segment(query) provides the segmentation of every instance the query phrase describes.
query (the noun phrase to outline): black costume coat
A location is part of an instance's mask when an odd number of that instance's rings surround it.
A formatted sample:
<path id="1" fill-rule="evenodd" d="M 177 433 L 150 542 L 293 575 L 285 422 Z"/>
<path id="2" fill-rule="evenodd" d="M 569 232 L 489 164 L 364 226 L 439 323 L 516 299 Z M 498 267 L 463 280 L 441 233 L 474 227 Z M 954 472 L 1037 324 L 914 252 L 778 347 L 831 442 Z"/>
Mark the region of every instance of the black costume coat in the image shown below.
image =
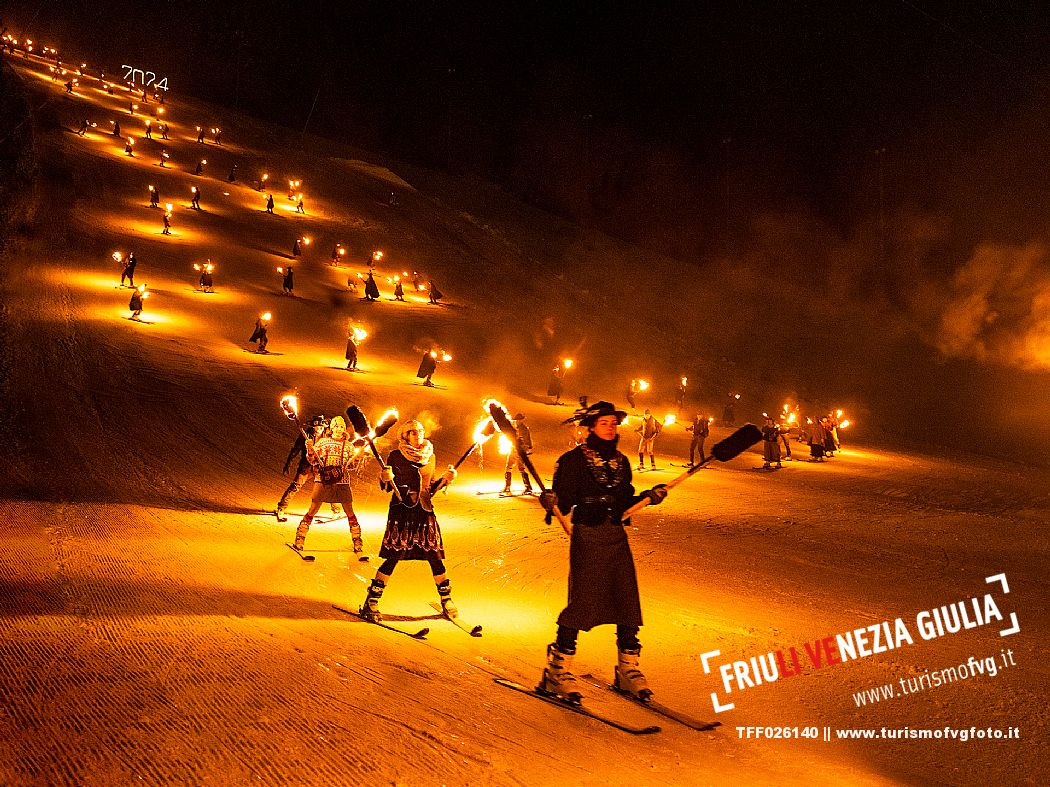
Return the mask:
<path id="1" fill-rule="evenodd" d="M 602 624 L 641 626 L 642 620 L 635 568 L 622 518 L 623 512 L 642 498 L 633 492 L 631 466 L 627 457 L 615 448 L 615 441 L 600 441 L 592 434 L 584 444 L 560 456 L 552 483 L 552 490 L 557 494 L 559 509 L 570 515 L 574 525 L 570 543 L 570 568 L 567 606 L 558 617 L 558 624 L 574 629 L 587 630 Z M 601 448 L 605 456 L 598 454 L 595 448 Z"/>

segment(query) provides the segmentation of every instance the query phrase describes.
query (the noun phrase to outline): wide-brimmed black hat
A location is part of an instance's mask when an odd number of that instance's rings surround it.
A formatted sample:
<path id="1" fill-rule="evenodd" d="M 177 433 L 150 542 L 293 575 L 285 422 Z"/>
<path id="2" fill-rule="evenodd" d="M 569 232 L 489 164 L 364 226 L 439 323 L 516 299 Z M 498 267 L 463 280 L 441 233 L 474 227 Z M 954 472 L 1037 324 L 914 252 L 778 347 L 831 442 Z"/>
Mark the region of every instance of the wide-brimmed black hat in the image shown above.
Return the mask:
<path id="1" fill-rule="evenodd" d="M 566 423 L 571 422 L 576 422 L 582 426 L 589 427 L 593 426 L 598 418 L 606 416 L 616 416 L 618 424 L 623 422 L 627 415 L 625 411 L 616 409 L 615 405 L 606 401 L 599 401 L 577 411 Z"/>

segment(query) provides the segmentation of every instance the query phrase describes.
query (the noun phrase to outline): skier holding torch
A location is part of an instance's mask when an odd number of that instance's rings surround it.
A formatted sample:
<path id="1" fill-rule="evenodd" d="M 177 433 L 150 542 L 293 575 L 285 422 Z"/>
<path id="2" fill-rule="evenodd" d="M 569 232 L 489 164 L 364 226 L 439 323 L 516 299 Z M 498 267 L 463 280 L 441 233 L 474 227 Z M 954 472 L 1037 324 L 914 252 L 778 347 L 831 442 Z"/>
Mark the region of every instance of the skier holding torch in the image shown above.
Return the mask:
<path id="1" fill-rule="evenodd" d="M 393 492 L 389 506 L 387 523 L 379 556 L 385 560 L 378 570 L 368 589 L 360 614 L 364 617 L 378 621 L 382 619 L 379 609 L 379 601 L 399 560 L 425 560 L 429 563 L 444 615 L 455 618 L 459 614 L 451 598 L 451 587 L 443 561 L 445 556 L 440 527 L 433 508 L 433 493 L 455 480 L 457 472 L 452 465 L 441 475 L 437 477 L 433 443 L 426 439 L 424 426 L 419 421 L 408 421 L 401 426 L 398 445 L 389 455 L 380 480 L 380 487 L 386 492 Z"/>
<path id="2" fill-rule="evenodd" d="M 663 502 L 667 493 L 661 484 L 636 496 L 632 483 L 631 461 L 618 448 L 618 428 L 628 414 L 607 401 L 601 401 L 579 411 L 571 418 L 589 430 L 585 442 L 559 457 L 550 490 L 539 497 L 548 514 L 571 511 L 569 602 L 559 616 L 556 640 L 547 647 L 548 662 L 537 690 L 576 704 L 583 698 L 571 669 L 579 630 L 587 631 L 601 624 L 616 624 L 618 657 L 614 687 L 643 700 L 653 695 L 639 667 L 640 644 L 637 636 L 642 619 L 635 568 L 623 517 L 626 510 L 643 499 L 652 506 Z"/>

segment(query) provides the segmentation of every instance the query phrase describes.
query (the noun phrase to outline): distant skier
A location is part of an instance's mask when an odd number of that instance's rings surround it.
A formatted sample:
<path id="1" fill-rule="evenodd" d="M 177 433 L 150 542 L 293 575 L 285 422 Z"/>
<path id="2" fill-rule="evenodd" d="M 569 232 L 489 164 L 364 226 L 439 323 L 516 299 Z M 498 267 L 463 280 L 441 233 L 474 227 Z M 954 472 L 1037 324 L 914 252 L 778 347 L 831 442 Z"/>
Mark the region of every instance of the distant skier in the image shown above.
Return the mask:
<path id="1" fill-rule="evenodd" d="M 288 265 L 283 270 L 283 281 L 282 285 L 284 294 L 290 296 L 294 296 L 294 272 L 292 266 Z"/>
<path id="2" fill-rule="evenodd" d="M 269 321 L 268 313 L 258 317 L 256 324 L 255 329 L 249 339 L 249 343 L 253 342 L 257 344 L 256 353 L 267 353 L 268 338 L 267 334 Z"/>
<path id="3" fill-rule="evenodd" d="M 418 369 L 416 377 L 424 380 L 423 385 L 429 387 L 435 387 L 432 381 L 432 377 L 436 370 L 437 366 L 436 353 L 432 351 L 425 352 Z"/>
<path id="4" fill-rule="evenodd" d="M 291 251 L 293 257 L 300 257 L 302 254 L 301 242 L 301 238 L 297 237 L 293 242 L 292 253 Z"/>
<path id="5" fill-rule="evenodd" d="M 129 303 L 129 308 L 132 312 L 131 317 L 132 320 L 139 320 L 143 309 L 144 294 L 146 290 L 145 284 L 135 289 L 132 294 Z"/>
<path id="6" fill-rule="evenodd" d="M 166 235 L 170 235 L 171 224 L 170 220 L 171 216 L 171 211 L 166 211 L 162 217 L 163 225 L 162 234 Z"/>
<path id="7" fill-rule="evenodd" d="M 735 400 L 731 394 L 729 399 L 724 406 L 722 418 L 722 425 L 728 427 L 734 426 L 735 422 Z"/>
<path id="8" fill-rule="evenodd" d="M 635 397 L 639 390 L 638 382 L 637 379 L 630 379 L 628 385 L 626 395 L 627 400 L 633 412 L 636 408 L 636 404 Z"/>
<path id="9" fill-rule="evenodd" d="M 160 125 L 161 134 L 162 140 L 168 140 L 169 126 L 167 123 Z"/>
<path id="10" fill-rule="evenodd" d="M 84 119 L 76 133 L 81 136 L 85 136 L 90 124 L 88 120 Z"/>
<path id="11" fill-rule="evenodd" d="M 151 121 L 146 121 L 145 128 L 145 139 L 152 140 L 152 126 Z"/>
<path id="12" fill-rule="evenodd" d="M 429 282 L 429 302 L 432 304 L 438 304 L 440 300 L 444 297 L 442 293 L 436 287 L 432 278 Z"/>
<path id="13" fill-rule="evenodd" d="M 379 299 L 380 295 L 379 289 L 374 277 L 374 274 L 370 271 L 367 279 L 365 283 L 365 292 L 364 299 L 368 301 L 375 301 Z"/>
<path id="14" fill-rule="evenodd" d="M 698 454 L 701 464 L 706 460 L 704 449 L 704 445 L 710 431 L 708 418 L 697 413 L 691 426 L 686 427 L 686 431 L 692 432 L 692 437 L 690 445 L 689 465 L 692 466 L 696 465 L 695 459 Z"/>
<path id="15" fill-rule="evenodd" d="M 134 143 L 133 139 L 130 136 L 126 141 L 125 149 L 125 153 L 130 157 L 134 157 L 133 147 Z"/>
<path id="16" fill-rule="evenodd" d="M 234 163 L 231 168 L 230 172 L 228 176 L 228 182 L 232 183 L 236 181 L 237 177 L 238 164 Z"/>
<path id="17" fill-rule="evenodd" d="M 266 203 L 266 212 L 270 214 L 274 214 L 274 200 L 272 194 L 269 194 Z"/>
<path id="18" fill-rule="evenodd" d="M 394 291 L 394 296 L 395 300 L 405 302 L 404 292 L 403 285 L 400 279 L 395 282 Z"/>
<path id="19" fill-rule="evenodd" d="M 635 430 L 640 436 L 638 451 L 639 459 L 638 470 L 644 470 L 644 458 L 647 454 L 650 461 L 651 469 L 656 469 L 654 450 L 655 440 L 662 430 L 662 423 L 653 415 L 649 409 L 645 409 L 641 423 Z"/>
<path id="20" fill-rule="evenodd" d="M 150 201 L 150 207 L 155 208 L 159 207 L 159 193 L 155 186 L 150 185 L 149 188 L 150 193 L 149 197 Z"/>
<path id="21" fill-rule="evenodd" d="M 439 489 L 455 481 L 458 472 L 451 466 L 437 478 L 434 446 L 426 437 L 424 427 L 417 421 L 407 421 L 401 427 L 398 445 L 387 457 L 387 466 L 381 475 L 380 486 L 384 492 L 397 492 L 390 499 L 387 523 L 379 556 L 384 559 L 368 589 L 359 613 L 373 620 L 382 620 L 379 602 L 395 568 L 400 560 L 426 560 L 429 564 L 443 612 L 450 618 L 457 617 L 458 611 L 451 597 L 451 587 L 443 561 L 445 554 L 440 527 L 433 506 L 433 496 Z"/>
<path id="22" fill-rule="evenodd" d="M 763 441 L 763 468 L 767 469 L 771 468 L 771 463 L 775 463 L 777 469 L 782 467 L 780 446 L 779 442 L 780 436 L 779 428 L 773 417 L 766 416 L 763 427 L 761 429 Z"/>
<path id="23" fill-rule="evenodd" d="M 196 142 L 201 144 L 205 144 L 205 140 L 204 138 L 205 132 L 203 128 L 197 126 L 197 137 Z"/>
<path id="24" fill-rule="evenodd" d="M 666 489 L 660 484 L 635 496 L 632 481 L 630 460 L 618 450 L 618 427 L 628 415 L 607 401 L 600 401 L 577 413 L 575 419 L 589 431 L 584 443 L 559 457 L 550 490 L 539 497 L 550 523 L 554 507 L 571 516 L 573 524 L 569 554 L 568 604 L 559 616 L 556 640 L 547 648 L 547 663 L 538 690 L 577 704 L 582 698 L 577 680 L 571 669 L 579 631 L 588 631 L 599 624 L 616 624 L 618 657 L 614 686 L 643 700 L 653 695 L 639 667 L 640 644 L 638 638 L 642 617 L 634 563 L 622 515 L 628 508 L 645 498 L 654 506 L 666 499 Z"/>
<path id="25" fill-rule="evenodd" d="M 308 458 L 315 468 L 311 501 L 309 508 L 297 527 L 293 547 L 297 550 L 302 550 L 314 516 L 323 503 L 339 504 L 347 518 L 351 532 L 354 553 L 360 555 L 363 551 L 360 525 L 353 508 L 353 500 L 348 466 L 355 454 L 353 433 L 347 433 L 345 420 L 338 415 L 330 421 L 330 435 L 304 441 Z"/>
<path id="26" fill-rule="evenodd" d="M 297 203 L 296 212 L 305 215 L 304 200 L 300 194 Z"/>
<path id="27" fill-rule="evenodd" d="M 356 371 L 358 362 L 358 346 L 352 329 L 348 336 L 346 347 L 345 356 L 347 363 L 347 370 Z"/>
<path id="28" fill-rule="evenodd" d="M 511 488 L 513 471 L 515 466 L 520 472 L 524 486 L 523 494 L 530 495 L 534 492 L 524 462 L 519 452 L 519 443 L 524 450 L 526 455 L 530 454 L 533 448 L 530 429 L 525 422 L 526 416 L 519 412 L 511 419 L 519 437 L 518 444 L 513 442 L 505 464 L 505 486 L 500 495 L 509 495 L 513 493 Z"/>
<path id="29" fill-rule="evenodd" d="M 121 137 L 121 131 L 119 121 L 113 121 L 114 128 L 113 129 L 113 136 L 117 137 Z"/>
<path id="30" fill-rule="evenodd" d="M 192 187 L 192 191 L 191 208 L 198 210 L 201 210 L 199 202 L 200 198 L 200 191 L 196 186 Z"/>
<path id="31" fill-rule="evenodd" d="M 823 462 L 825 453 L 825 436 L 823 427 L 819 420 L 808 422 L 807 435 L 807 440 L 810 450 L 810 461 L 817 462 Z"/>
<path id="32" fill-rule="evenodd" d="M 560 405 L 560 399 L 563 389 L 563 377 L 564 373 L 560 364 L 553 368 L 549 377 L 547 387 L 547 396 L 553 398 L 552 405 Z"/>
<path id="33" fill-rule="evenodd" d="M 209 260 L 201 269 L 201 273 L 199 281 L 200 289 L 205 292 L 213 292 L 213 279 L 212 266 Z"/>
<path id="34" fill-rule="evenodd" d="M 193 174 L 197 176 L 202 175 L 203 171 L 204 160 L 199 160 L 196 165 Z"/>
<path id="35" fill-rule="evenodd" d="M 125 277 L 128 281 L 130 287 L 135 287 L 134 280 L 134 274 L 137 263 L 136 257 L 132 251 L 123 261 L 123 268 L 121 276 L 121 287 L 124 286 Z"/>

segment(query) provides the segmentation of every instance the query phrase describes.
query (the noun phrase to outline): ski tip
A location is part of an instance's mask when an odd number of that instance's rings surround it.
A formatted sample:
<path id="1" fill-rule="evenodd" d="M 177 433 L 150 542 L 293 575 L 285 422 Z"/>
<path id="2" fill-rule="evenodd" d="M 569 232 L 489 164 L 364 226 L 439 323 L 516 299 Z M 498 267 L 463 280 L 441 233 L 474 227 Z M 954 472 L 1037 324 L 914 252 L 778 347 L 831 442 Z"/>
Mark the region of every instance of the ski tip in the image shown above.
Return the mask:
<path id="1" fill-rule="evenodd" d="M 657 725 L 652 725 L 642 728 L 638 734 L 653 734 L 658 733 L 662 731 L 661 727 Z"/>
<path id="2" fill-rule="evenodd" d="M 482 635 L 482 625 L 476 625 L 469 632 L 470 636 L 480 638 Z"/>
<path id="3" fill-rule="evenodd" d="M 424 627 L 424 628 L 417 632 L 409 634 L 410 636 L 416 639 L 422 639 L 426 637 L 430 633 L 430 629 L 428 627 Z"/>

